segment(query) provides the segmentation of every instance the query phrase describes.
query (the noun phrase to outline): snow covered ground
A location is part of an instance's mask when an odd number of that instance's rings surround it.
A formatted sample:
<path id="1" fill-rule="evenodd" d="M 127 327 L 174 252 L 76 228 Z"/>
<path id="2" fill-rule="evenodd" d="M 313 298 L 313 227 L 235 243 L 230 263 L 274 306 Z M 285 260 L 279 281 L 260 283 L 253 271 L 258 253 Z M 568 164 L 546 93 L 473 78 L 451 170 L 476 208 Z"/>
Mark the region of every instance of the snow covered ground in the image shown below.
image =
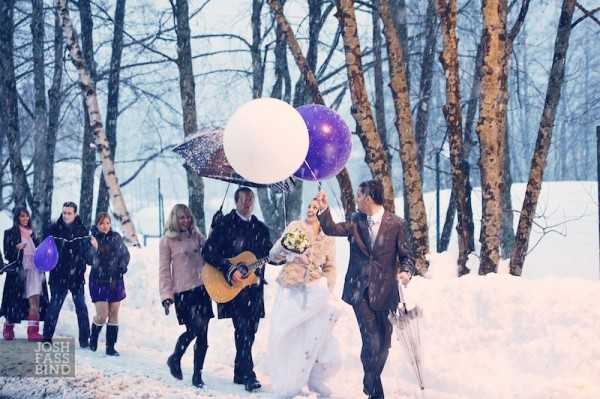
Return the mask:
<path id="1" fill-rule="evenodd" d="M 395 341 L 382 379 L 387 398 L 490 398 L 600 398 L 600 352 L 600 284 L 598 280 L 598 238 L 595 184 L 586 182 L 565 182 L 561 183 L 544 183 L 540 208 L 546 216 L 538 221 L 545 226 L 554 226 L 555 232 L 547 234 L 527 259 L 523 279 L 501 273 L 482 277 L 473 274 L 457 280 L 454 276 L 456 253 L 432 254 L 430 279 L 415 278 L 408 288 L 406 294 L 409 305 L 418 303 L 424 310 L 422 325 L 422 339 L 425 391 L 421 393 L 399 343 Z M 275 283 L 266 287 L 267 318 L 261 323 L 254 348 L 256 370 L 265 387 L 259 393 L 247 394 L 241 386 L 232 384 L 234 351 L 231 321 L 213 319 L 209 328 L 209 348 L 203 373 L 207 388 L 199 391 L 191 386 L 192 350 L 183 358 L 184 381 L 176 381 L 169 374 L 164 362 L 181 330 L 173 314 L 165 317 L 158 298 L 157 263 L 157 247 L 155 241 L 145 249 L 132 249 L 132 259 L 126 279 L 128 297 L 122 306 L 120 336 L 117 345 L 122 357 L 116 359 L 105 356 L 103 334 L 97 354 L 83 349 L 77 352 L 77 377 L 70 379 L 0 379 L 0 397 L 25 398 L 182 398 L 199 397 L 234 398 L 271 398 L 269 378 L 264 373 L 266 347 L 270 326 L 268 315 L 274 299 Z M 335 398 L 361 398 L 360 338 L 351 307 L 342 304 L 344 312 L 334 331 L 342 344 L 343 356 L 342 371 L 334 378 Z M 65 302 L 57 329 L 58 335 L 77 336 L 77 326 L 71 298 Z M 337 240 L 339 292 L 346 269 L 348 247 L 344 239 Z M 524 189 L 522 184 L 513 187 L 514 207 L 520 206 Z M 474 194 L 475 220 L 479 219 L 479 192 Z M 273 283 L 278 269 L 270 267 L 267 279 Z M 25 328 L 20 326 L 15 329 L 18 337 L 25 337 Z M 433 208 L 433 196 L 427 194 L 428 210 Z M 472 257 L 470 267 L 477 270 L 477 259 Z M 304 398 L 317 398 L 314 394 L 305 391 Z M 3 214 L 1 224 L 7 225 L 7 217 Z M 446 203 L 447 193 L 443 193 L 442 204 Z"/>

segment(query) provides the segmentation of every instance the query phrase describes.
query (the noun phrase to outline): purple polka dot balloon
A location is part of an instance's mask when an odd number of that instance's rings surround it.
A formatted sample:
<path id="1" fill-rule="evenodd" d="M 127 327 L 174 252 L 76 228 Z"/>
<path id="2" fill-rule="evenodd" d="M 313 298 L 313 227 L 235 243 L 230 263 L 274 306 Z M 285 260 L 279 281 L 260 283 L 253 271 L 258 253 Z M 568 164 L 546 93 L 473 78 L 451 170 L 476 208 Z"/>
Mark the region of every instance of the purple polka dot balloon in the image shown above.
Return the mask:
<path id="1" fill-rule="evenodd" d="M 324 180 L 336 175 L 343 169 L 351 154 L 351 132 L 339 114 L 325 106 L 316 104 L 308 104 L 297 108 L 307 125 L 309 136 L 309 147 L 305 162 L 294 174 L 298 178 L 311 181 Z"/>

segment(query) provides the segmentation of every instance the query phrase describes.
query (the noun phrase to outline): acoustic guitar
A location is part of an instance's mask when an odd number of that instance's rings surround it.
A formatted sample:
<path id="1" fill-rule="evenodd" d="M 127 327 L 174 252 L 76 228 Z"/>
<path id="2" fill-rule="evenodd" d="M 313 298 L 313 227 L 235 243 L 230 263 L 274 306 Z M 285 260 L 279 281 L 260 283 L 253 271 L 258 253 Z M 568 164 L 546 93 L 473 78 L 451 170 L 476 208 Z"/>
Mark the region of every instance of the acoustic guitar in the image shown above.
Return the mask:
<path id="1" fill-rule="evenodd" d="M 245 288 L 258 283 L 258 278 L 254 271 L 261 268 L 269 261 L 268 257 L 262 258 L 257 260 L 256 256 L 250 251 L 244 251 L 238 255 L 228 259 L 228 262 L 237 267 L 244 278 L 240 283 L 235 283 L 229 284 L 220 270 L 214 266 L 207 263 L 204 264 L 201 275 L 203 283 L 211 299 L 218 303 L 226 303 L 232 300 Z"/>

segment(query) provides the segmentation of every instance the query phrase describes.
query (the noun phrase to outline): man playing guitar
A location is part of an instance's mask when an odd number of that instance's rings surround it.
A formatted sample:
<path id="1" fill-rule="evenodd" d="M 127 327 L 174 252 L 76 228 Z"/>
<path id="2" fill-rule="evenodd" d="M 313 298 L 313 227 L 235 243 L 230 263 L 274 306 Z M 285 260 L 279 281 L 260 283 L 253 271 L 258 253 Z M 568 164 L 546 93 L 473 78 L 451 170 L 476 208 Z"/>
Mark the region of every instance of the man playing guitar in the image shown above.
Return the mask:
<path id="1" fill-rule="evenodd" d="M 245 251 L 250 251 L 258 258 L 267 257 L 272 246 L 267 226 L 252 214 L 254 207 L 254 193 L 247 187 L 239 187 L 234 194 L 236 209 L 223 217 L 211 232 L 203 250 L 203 256 L 206 262 L 218 268 L 223 274 L 228 282 L 232 284 L 240 282 L 244 277 L 238 268 L 227 260 Z M 218 319 L 228 318 L 232 319 L 235 331 L 235 342 L 236 352 L 233 381 L 237 384 L 243 384 L 246 390 L 250 392 L 260 388 L 261 384 L 256 378 L 252 356 L 252 347 L 259 323 L 260 318 L 265 317 L 264 304 L 264 268 L 257 270 L 258 278 L 258 284 L 249 286 L 241 291 L 234 299 L 226 303 L 218 304 Z"/>

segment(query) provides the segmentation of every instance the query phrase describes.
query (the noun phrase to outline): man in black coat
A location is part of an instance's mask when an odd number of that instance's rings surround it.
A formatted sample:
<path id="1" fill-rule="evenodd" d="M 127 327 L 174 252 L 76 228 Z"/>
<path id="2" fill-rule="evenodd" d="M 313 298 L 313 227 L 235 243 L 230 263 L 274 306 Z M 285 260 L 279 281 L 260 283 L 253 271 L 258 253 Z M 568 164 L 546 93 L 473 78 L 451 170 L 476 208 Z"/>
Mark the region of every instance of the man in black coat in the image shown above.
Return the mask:
<path id="1" fill-rule="evenodd" d="M 252 214 L 254 206 L 254 194 L 248 187 L 240 187 L 235 193 L 236 209 L 221 218 L 211 232 L 203 250 L 203 254 L 205 261 L 218 268 L 230 283 L 239 281 L 243 278 L 240 272 L 226 260 L 237 255 L 244 251 L 251 251 L 259 259 L 267 256 L 272 246 L 270 239 L 268 228 Z M 252 355 L 252 347 L 259 323 L 260 318 L 264 318 L 264 269 L 258 271 L 259 283 L 244 289 L 230 302 L 218 305 L 218 318 L 232 318 L 235 331 L 236 354 L 234 372 L 234 383 L 244 384 L 247 391 L 254 391 L 262 386 L 255 376 Z"/>
<path id="2" fill-rule="evenodd" d="M 45 235 L 54 237 L 57 246 L 59 257 L 57 266 L 51 271 L 49 280 L 51 299 L 44 324 L 43 335 L 45 341 L 51 341 L 54 334 L 61 308 L 68 293 L 70 290 L 74 303 L 78 321 L 80 346 L 85 349 L 89 344 L 90 325 L 87 307 L 85 300 L 84 279 L 86 265 L 93 262 L 89 231 L 77 214 L 77 205 L 72 202 L 65 202 L 63 206 L 62 214 L 58 221 L 49 228 Z"/>
<path id="3" fill-rule="evenodd" d="M 347 236 L 350 240 L 350 258 L 343 291 L 342 299 L 353 307 L 360 331 L 362 340 L 361 359 L 364 371 L 363 392 L 371 399 L 384 399 L 384 393 L 381 381 L 381 374 L 385 365 L 391 343 L 392 326 L 388 318 L 389 312 L 399 305 L 398 277 L 403 284 L 407 284 L 415 270 L 405 237 L 405 225 L 402 219 L 383 209 L 383 188 L 380 182 L 373 179 L 360 184 L 356 200 L 359 212 L 353 214 L 349 222 L 334 223 L 329 210 L 325 193 L 321 191 L 316 197 L 320 210 L 318 217 L 325 234 L 333 236 Z"/>

